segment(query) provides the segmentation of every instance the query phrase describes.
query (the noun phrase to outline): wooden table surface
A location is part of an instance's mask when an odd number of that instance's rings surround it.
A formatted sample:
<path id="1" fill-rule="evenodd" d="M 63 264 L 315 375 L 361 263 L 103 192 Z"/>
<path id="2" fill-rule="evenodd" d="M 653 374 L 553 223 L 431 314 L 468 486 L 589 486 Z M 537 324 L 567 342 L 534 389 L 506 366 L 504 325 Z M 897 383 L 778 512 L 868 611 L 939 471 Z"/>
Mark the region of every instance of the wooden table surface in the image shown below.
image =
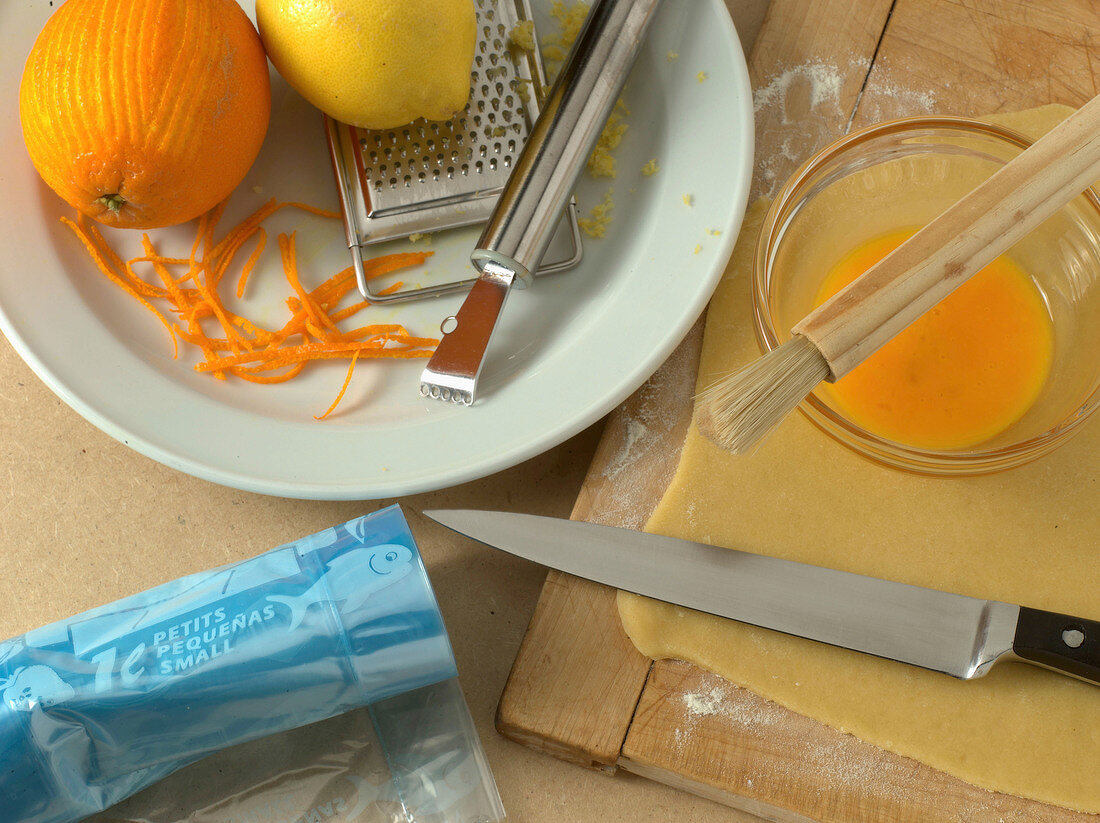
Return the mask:
<path id="1" fill-rule="evenodd" d="M 609 771 L 629 770 L 779 821 L 1068 820 L 1082 815 L 980 790 L 910 761 L 895 757 L 736 689 L 725 689 L 723 709 L 700 720 L 686 699 L 725 686 L 720 679 L 675 660 L 652 663 L 637 653 L 619 628 L 612 590 L 558 573 L 550 573 L 498 710 L 498 728 L 509 737 L 568 761 Z M 773 0 L 748 66 L 755 93 L 757 147 L 753 193 L 772 194 L 804 158 L 845 130 L 900 116 L 931 113 L 971 115 L 1019 110 L 1049 103 L 1079 105 L 1097 92 L 1091 44 L 1100 23 L 1095 4 L 1014 0 Z M 641 528 L 664 491 L 676 463 L 690 413 L 699 347 L 698 327 L 657 375 L 610 419 L 572 516 L 629 528 Z M 767 731 L 737 720 L 768 711 Z"/>
<path id="2" fill-rule="evenodd" d="M 0 639 L 189 573 L 251 555 L 395 501 L 327 502 L 280 499 L 236 491 L 179 473 L 156 463 L 107 436 L 70 409 L 35 376 L 6 341 L 0 338 L 0 599 Z M 402 499 L 438 596 L 455 647 L 461 681 L 511 819 L 532 823 L 570 821 L 748 821 L 726 808 L 632 776 L 609 778 L 549 759 L 500 737 L 493 728 L 494 710 L 545 577 L 543 568 L 459 540 L 418 513 L 428 507 L 498 508 L 557 516 L 569 515 L 603 429 L 601 423 L 542 455 L 512 469 L 458 487 Z M 764 14 L 768 0 L 727 0 L 747 53 Z"/>

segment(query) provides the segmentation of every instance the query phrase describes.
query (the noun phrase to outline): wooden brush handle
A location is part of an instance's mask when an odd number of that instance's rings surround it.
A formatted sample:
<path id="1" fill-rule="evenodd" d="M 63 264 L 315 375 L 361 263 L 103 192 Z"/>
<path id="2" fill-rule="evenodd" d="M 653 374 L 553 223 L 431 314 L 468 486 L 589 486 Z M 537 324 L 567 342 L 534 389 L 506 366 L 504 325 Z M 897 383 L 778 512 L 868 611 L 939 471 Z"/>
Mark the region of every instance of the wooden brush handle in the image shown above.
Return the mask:
<path id="1" fill-rule="evenodd" d="M 811 340 L 829 363 L 831 381 L 841 378 L 947 295 L 1100 178 L 1100 97 L 1096 97 L 1049 132 L 840 292 L 799 322 L 791 331 Z"/>

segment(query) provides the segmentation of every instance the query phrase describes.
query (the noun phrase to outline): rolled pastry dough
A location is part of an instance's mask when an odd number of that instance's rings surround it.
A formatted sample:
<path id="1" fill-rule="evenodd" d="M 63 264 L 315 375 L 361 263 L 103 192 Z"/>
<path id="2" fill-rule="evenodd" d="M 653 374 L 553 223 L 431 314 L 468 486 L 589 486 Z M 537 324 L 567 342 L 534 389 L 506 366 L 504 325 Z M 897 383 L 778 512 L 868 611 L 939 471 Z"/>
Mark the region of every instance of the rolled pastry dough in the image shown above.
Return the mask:
<path id="1" fill-rule="evenodd" d="M 647 530 L 960 593 L 1100 619 L 1100 419 L 1095 419 L 1068 445 L 1033 464 L 997 475 L 957 479 L 924 478 L 881 467 L 855 455 L 795 414 L 752 457 L 730 457 L 691 427 L 674 479 L 647 526 Z M 1100 813 L 1100 688 L 1021 664 L 999 664 L 986 678 L 969 682 L 619 593 L 619 608 L 625 629 L 641 652 L 651 657 L 689 660 L 792 710 L 980 786 L 1086 812 Z M 750 209 L 731 262 L 709 308 L 700 371 L 701 384 L 759 355 L 750 320 L 749 279 L 753 246 L 768 204 L 759 202 Z M 992 119 L 1036 137 L 1071 110 L 1052 106 Z"/>

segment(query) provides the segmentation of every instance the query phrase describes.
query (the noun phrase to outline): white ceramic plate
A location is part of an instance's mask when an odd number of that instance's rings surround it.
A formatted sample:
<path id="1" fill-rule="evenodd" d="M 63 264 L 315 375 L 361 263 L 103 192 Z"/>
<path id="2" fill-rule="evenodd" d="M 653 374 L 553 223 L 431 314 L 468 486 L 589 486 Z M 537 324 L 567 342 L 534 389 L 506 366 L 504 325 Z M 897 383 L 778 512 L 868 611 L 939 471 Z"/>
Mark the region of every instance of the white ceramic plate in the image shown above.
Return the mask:
<path id="1" fill-rule="evenodd" d="M 419 398 L 416 387 L 424 361 L 361 363 L 339 410 L 325 422 L 314 421 L 336 395 L 347 366 L 336 362 L 319 365 L 287 384 L 260 386 L 196 374 L 190 352 L 173 361 L 169 338 L 158 321 L 101 276 L 58 218 L 72 211 L 41 183 L 25 154 L 16 113 L 18 85 L 26 55 L 53 7 L 44 0 L 0 5 L 0 96 L 8 110 L 0 125 L 0 327 L 27 363 L 67 403 L 106 433 L 166 465 L 221 484 L 268 494 L 321 499 L 369 499 L 421 492 L 483 477 L 549 449 L 596 421 L 631 394 L 669 355 L 705 306 L 728 258 L 745 208 L 751 170 L 753 132 L 751 95 L 744 58 L 722 0 L 665 3 L 628 83 L 629 129 L 617 153 L 619 173 L 615 181 L 583 179 L 577 193 L 585 212 L 614 187 L 614 220 L 604 240 L 587 239 L 583 264 L 569 273 L 540 278 L 535 287 L 511 296 L 485 369 L 482 399 L 470 409 Z M 337 201 L 319 114 L 273 75 L 273 118 L 260 159 L 230 202 L 223 230 L 273 196 L 334 209 Z M 246 298 L 246 315 L 281 325 L 288 288 L 279 267 L 275 230 L 297 230 L 303 279 L 314 285 L 350 264 L 340 223 L 283 211 L 269 226 L 270 243 Z M 413 333 L 435 337 L 441 319 L 457 309 L 461 298 L 442 298 L 371 311 L 375 323 L 398 317 Z M 435 256 L 423 270 L 402 276 L 421 282 L 471 270 L 466 259 L 478 233 L 436 239 Z M 156 231 L 163 252 L 189 249 L 194 227 Z M 127 232 L 109 235 L 125 258 L 139 252 Z M 548 0 L 535 2 L 541 32 L 553 31 Z M 640 170 L 653 157 L 661 170 L 648 178 Z"/>

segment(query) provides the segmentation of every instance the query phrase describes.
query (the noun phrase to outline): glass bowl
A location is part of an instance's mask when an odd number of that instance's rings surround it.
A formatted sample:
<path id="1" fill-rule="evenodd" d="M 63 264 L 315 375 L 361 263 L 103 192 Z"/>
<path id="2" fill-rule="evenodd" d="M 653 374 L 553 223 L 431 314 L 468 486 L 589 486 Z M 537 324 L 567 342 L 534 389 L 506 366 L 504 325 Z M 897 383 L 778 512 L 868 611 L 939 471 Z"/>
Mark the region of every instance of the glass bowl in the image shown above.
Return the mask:
<path id="1" fill-rule="evenodd" d="M 893 230 L 921 227 L 1027 147 L 1031 141 L 1010 129 L 962 118 L 915 117 L 878 124 L 850 134 L 822 149 L 798 170 L 779 193 L 766 216 L 754 257 L 753 304 L 756 332 L 762 347 L 769 351 L 789 339 L 789 329 L 811 310 L 825 274 L 852 250 Z M 917 473 L 941 476 L 981 474 L 1011 468 L 1038 458 L 1065 442 L 1100 404 L 1100 201 L 1090 188 L 1029 234 L 1006 253 L 1030 276 L 1045 303 L 1054 331 L 1054 354 L 1048 379 L 1031 408 L 1006 430 L 977 446 L 955 450 L 931 450 L 885 439 L 851 422 L 821 387 L 800 406 L 813 423 L 851 449 L 878 462 Z"/>

